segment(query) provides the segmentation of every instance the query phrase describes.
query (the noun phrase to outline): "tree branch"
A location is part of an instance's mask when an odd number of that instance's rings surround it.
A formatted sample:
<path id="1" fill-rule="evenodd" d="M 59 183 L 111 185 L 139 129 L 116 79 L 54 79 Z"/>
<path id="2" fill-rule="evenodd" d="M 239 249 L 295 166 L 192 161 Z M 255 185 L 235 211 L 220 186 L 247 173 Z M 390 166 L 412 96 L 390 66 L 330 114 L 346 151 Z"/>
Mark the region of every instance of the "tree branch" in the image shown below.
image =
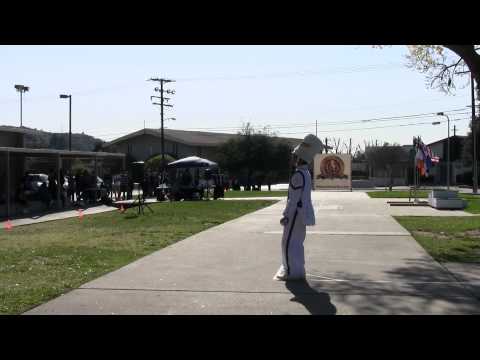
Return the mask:
<path id="1" fill-rule="evenodd" d="M 464 60 L 468 67 L 474 74 L 480 72 L 480 67 L 479 63 L 480 55 L 476 51 L 474 45 L 468 46 L 470 45 L 443 45 L 458 55 Z"/>

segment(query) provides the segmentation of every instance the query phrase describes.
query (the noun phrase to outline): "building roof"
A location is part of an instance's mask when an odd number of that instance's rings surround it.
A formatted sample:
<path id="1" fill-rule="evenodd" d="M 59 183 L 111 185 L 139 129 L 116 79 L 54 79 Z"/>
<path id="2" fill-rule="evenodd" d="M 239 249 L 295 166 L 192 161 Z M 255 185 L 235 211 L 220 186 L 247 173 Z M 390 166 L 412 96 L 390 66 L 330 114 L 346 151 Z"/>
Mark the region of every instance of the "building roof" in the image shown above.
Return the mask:
<path id="1" fill-rule="evenodd" d="M 70 157 L 89 157 L 94 158 L 111 157 L 122 158 L 126 156 L 125 154 L 121 153 L 94 152 L 80 151 L 57 150 L 53 149 L 36 149 L 28 148 L 6 147 L 0 147 L 0 152 L 19 153 L 30 156 L 38 156 L 59 155 L 63 157 L 69 156 Z"/>
<path id="2" fill-rule="evenodd" d="M 233 138 L 240 136 L 238 134 L 234 134 L 210 132 L 190 131 L 186 130 L 164 129 L 164 136 L 166 140 L 174 141 L 177 142 L 192 146 L 212 146 L 210 147 L 218 146 Z M 140 130 L 129 134 L 104 144 L 104 148 L 135 137 L 146 134 L 161 138 L 161 131 L 158 129 L 142 129 Z M 292 145 L 296 145 L 303 140 L 302 139 L 292 138 L 287 138 L 279 137 L 279 138 L 287 141 Z"/>
<path id="3" fill-rule="evenodd" d="M 428 146 L 430 146 L 435 145 L 439 143 L 446 142 L 448 139 L 448 137 L 441 139 L 434 142 L 428 144 Z M 461 135 L 457 135 L 453 136 L 450 136 L 450 139 L 457 138 L 461 139 L 459 140 L 464 140 L 468 137 L 467 136 Z"/>

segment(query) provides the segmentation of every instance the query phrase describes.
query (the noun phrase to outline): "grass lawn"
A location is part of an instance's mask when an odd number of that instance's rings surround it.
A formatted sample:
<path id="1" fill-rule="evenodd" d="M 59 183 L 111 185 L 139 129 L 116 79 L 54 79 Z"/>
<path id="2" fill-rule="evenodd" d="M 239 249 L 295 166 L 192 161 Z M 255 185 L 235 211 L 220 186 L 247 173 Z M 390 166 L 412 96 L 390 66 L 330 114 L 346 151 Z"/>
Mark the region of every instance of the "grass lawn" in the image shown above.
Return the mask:
<path id="1" fill-rule="evenodd" d="M 258 197 L 286 197 L 288 192 L 289 191 L 276 190 L 278 191 L 229 191 L 225 192 L 225 198 L 237 198 Z"/>
<path id="2" fill-rule="evenodd" d="M 433 258 L 440 262 L 480 262 L 480 217 L 475 216 L 469 217 L 405 217 L 401 216 L 395 218 L 401 225 L 405 227 Z"/>
<path id="3" fill-rule="evenodd" d="M 480 195 L 475 195 L 469 194 L 459 193 L 459 197 L 460 197 L 468 201 L 467 208 L 466 206 L 465 211 L 474 214 L 480 214 Z M 373 192 L 367 192 L 368 196 L 372 198 L 409 198 L 409 191 L 375 191 Z M 428 193 L 431 191 L 417 191 L 417 198 L 428 198 Z"/>
<path id="4" fill-rule="evenodd" d="M 371 192 L 367 192 L 368 196 L 372 198 L 409 198 L 409 191 L 375 191 Z M 417 191 L 417 197 L 420 198 L 428 198 L 428 195 L 429 191 Z"/>
<path id="5" fill-rule="evenodd" d="M 144 216 L 137 216 L 132 209 L 121 215 L 118 211 L 86 216 L 82 219 L 74 218 L 24 226 L 15 227 L 9 231 L 0 228 L 0 314 L 18 314 L 113 270 L 117 269 L 139 258 L 208 228 L 272 204 L 273 201 L 201 201 L 197 202 L 182 202 L 152 204 L 153 214 L 146 208 Z"/>
<path id="6" fill-rule="evenodd" d="M 473 214 L 480 214 L 480 195 L 464 194 L 459 194 L 460 197 L 468 201 L 467 207 L 465 208 L 465 212 L 466 211 Z"/>

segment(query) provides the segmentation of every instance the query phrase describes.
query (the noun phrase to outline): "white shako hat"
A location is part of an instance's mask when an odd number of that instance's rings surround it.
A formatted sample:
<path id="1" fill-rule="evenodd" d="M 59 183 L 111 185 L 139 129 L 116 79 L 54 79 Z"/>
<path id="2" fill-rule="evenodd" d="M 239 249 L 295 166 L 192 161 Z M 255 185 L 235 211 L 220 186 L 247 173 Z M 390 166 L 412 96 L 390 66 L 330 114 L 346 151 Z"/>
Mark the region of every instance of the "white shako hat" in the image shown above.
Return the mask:
<path id="1" fill-rule="evenodd" d="M 321 153 L 324 147 L 324 146 L 320 139 L 312 134 L 308 134 L 300 144 L 296 146 L 292 152 L 295 155 L 308 163 L 310 163 L 313 161 L 314 157 L 317 153 Z"/>

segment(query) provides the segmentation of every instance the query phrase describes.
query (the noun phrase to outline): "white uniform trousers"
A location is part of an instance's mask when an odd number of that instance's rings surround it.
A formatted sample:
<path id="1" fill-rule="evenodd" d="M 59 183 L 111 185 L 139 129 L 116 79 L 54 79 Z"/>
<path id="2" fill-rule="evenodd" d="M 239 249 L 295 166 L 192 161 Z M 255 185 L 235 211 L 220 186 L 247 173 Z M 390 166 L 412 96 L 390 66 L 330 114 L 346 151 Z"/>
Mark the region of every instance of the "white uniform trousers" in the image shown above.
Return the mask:
<path id="1" fill-rule="evenodd" d="M 305 278 L 305 268 L 304 245 L 306 234 L 306 225 L 304 225 L 297 211 L 294 216 L 284 228 L 282 240 L 282 264 L 277 273 L 278 276 L 285 276 L 289 279 L 300 279 Z"/>

